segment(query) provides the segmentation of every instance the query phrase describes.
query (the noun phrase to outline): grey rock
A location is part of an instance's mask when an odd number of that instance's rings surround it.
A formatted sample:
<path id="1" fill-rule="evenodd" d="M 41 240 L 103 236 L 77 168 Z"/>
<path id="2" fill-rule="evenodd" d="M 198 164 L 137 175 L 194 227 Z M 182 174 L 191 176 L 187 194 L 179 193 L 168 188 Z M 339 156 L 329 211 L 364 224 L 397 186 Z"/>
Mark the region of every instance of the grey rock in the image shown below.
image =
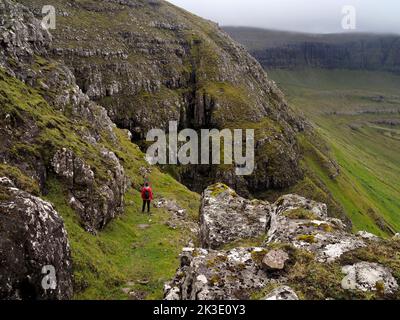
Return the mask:
<path id="1" fill-rule="evenodd" d="M 202 247 L 216 249 L 227 243 L 242 239 L 259 237 L 265 234 L 269 218 L 269 212 L 270 208 L 269 203 L 257 200 L 251 201 L 243 198 L 237 195 L 235 191 L 222 184 L 217 184 L 208 188 L 203 192 L 200 213 L 200 239 Z"/>
<path id="2" fill-rule="evenodd" d="M 262 261 L 262 265 L 266 270 L 275 271 L 284 269 L 286 263 L 289 259 L 289 256 L 285 251 L 281 250 L 270 250 L 264 257 Z"/>
<path id="3" fill-rule="evenodd" d="M 268 282 L 268 277 L 259 264 L 253 259 L 253 255 L 263 250 L 260 248 L 237 248 L 226 251 L 219 251 L 202 249 L 186 248 L 181 255 L 181 266 L 177 272 L 176 277 L 169 283 L 165 287 L 164 298 L 179 300 L 225 300 L 248 299 L 253 291 L 262 289 Z"/>
<path id="4" fill-rule="evenodd" d="M 296 195 L 288 195 L 281 198 L 272 206 L 270 227 L 268 231 L 267 243 L 279 242 L 293 244 L 295 247 L 307 250 L 316 254 L 318 260 L 322 262 L 333 262 L 346 252 L 362 247 L 366 245 L 365 240 L 347 232 L 346 227 L 343 222 L 337 219 L 327 217 L 327 210 L 325 204 L 315 202 Z M 300 208 L 307 210 L 315 216 L 310 219 L 294 219 L 285 215 L 291 210 Z"/>
<path id="5" fill-rule="evenodd" d="M 371 233 L 364 231 L 360 231 L 356 233 L 356 235 L 366 240 L 377 241 L 381 240 L 381 238 Z"/>
<path id="6" fill-rule="evenodd" d="M 398 284 L 396 280 L 389 269 L 379 264 L 375 263 L 364 262 L 360 262 L 353 265 L 344 266 L 341 271 L 346 275 L 343 279 L 341 284 L 343 289 L 350 290 L 373 291 L 378 290 L 377 286 L 381 285 L 383 286 L 383 290 L 385 294 L 390 294 L 396 292 L 399 288 Z"/>
<path id="7" fill-rule="evenodd" d="M 12 182 L 3 176 L 0 180 L 0 188 L 7 194 L 7 198 L 0 201 L 0 299 L 71 299 L 73 294 L 72 279 L 72 263 L 69 243 L 63 220 L 50 203 L 14 187 Z M 45 290 L 41 283 L 45 276 L 42 272 L 44 266 L 53 266 L 55 270 L 55 287 Z"/>
<path id="8" fill-rule="evenodd" d="M 264 300 L 299 300 L 298 296 L 297 295 L 293 289 L 287 286 L 283 286 L 275 289 L 264 298 Z"/>
<path id="9" fill-rule="evenodd" d="M 87 231 L 94 233 L 102 228 L 118 214 L 123 213 L 124 201 L 124 196 L 127 183 L 123 168 L 114 153 L 103 148 L 101 154 L 104 160 L 109 163 L 107 175 L 108 179 L 104 181 L 96 176 L 90 166 L 83 160 L 76 156 L 74 152 L 66 148 L 63 148 L 56 152 L 52 160 L 52 165 L 55 172 L 59 177 L 63 179 L 69 190 L 70 196 L 69 204 L 79 215 L 83 225 Z"/>
<path id="10" fill-rule="evenodd" d="M 282 215 L 286 212 L 290 211 L 290 210 L 302 208 L 303 209 L 308 210 L 314 214 L 316 218 L 325 219 L 328 217 L 327 208 L 326 204 L 315 202 L 317 201 L 310 200 L 298 195 L 293 194 L 289 194 L 281 197 L 274 204 L 276 209 L 275 211 L 277 215 Z"/>

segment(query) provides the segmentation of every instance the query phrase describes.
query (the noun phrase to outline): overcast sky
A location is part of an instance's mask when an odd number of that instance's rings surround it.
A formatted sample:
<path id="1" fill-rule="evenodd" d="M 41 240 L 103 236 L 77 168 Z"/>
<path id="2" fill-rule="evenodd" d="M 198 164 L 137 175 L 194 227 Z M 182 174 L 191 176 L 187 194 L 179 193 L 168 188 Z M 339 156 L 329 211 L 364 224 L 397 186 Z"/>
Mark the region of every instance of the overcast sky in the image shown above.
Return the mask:
<path id="1" fill-rule="evenodd" d="M 321 33 L 346 32 L 342 27 L 342 6 L 350 5 L 356 7 L 356 29 L 351 31 L 368 32 L 381 32 L 400 33 L 400 0 L 167 0 L 200 16 L 217 22 L 221 25 L 240 26 L 248 26 L 286 30 Z"/>

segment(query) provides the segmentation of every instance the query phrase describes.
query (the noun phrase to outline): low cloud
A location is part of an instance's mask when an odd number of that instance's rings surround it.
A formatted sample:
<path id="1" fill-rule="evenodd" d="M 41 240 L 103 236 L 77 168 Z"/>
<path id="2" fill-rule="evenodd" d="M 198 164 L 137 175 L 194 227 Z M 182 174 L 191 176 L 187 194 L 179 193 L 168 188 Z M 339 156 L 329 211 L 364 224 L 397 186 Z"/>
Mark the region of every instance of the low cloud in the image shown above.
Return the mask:
<path id="1" fill-rule="evenodd" d="M 316 0 L 312 1 L 308 0 L 188 0 L 168 0 L 172 3 L 198 15 L 217 22 L 222 25 L 239 26 L 246 26 L 304 32 L 323 33 L 344 32 L 341 26 L 343 6 L 354 6 L 357 11 L 357 28 L 353 31 L 364 32 L 391 33 L 400 33 L 400 0 Z"/>

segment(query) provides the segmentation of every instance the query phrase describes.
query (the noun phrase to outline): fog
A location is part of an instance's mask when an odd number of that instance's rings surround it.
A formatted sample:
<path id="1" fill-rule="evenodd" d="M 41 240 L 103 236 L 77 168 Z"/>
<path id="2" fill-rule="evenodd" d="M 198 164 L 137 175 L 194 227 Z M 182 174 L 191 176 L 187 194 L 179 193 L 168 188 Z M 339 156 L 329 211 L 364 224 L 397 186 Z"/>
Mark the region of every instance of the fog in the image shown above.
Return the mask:
<path id="1" fill-rule="evenodd" d="M 400 0 L 394 0 L 168 0 L 172 3 L 200 16 L 214 21 L 225 26 L 247 26 L 274 29 L 316 33 L 355 32 L 400 33 Z M 344 30 L 342 26 L 343 15 L 341 10 L 345 6 L 353 6 L 356 10 L 356 30 Z"/>

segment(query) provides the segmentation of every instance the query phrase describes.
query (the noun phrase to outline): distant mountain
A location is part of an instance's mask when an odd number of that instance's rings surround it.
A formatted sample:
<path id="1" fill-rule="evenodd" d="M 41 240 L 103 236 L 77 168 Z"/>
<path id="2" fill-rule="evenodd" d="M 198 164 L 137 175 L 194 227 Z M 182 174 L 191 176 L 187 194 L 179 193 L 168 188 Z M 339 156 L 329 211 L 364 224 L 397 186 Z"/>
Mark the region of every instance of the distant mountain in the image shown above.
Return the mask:
<path id="1" fill-rule="evenodd" d="M 244 45 L 265 68 L 280 68 L 313 67 L 333 69 L 374 70 L 400 72 L 400 35 L 355 33 L 337 34 L 311 34 L 279 31 L 242 27 L 224 27 L 223 29 L 236 40 Z"/>

